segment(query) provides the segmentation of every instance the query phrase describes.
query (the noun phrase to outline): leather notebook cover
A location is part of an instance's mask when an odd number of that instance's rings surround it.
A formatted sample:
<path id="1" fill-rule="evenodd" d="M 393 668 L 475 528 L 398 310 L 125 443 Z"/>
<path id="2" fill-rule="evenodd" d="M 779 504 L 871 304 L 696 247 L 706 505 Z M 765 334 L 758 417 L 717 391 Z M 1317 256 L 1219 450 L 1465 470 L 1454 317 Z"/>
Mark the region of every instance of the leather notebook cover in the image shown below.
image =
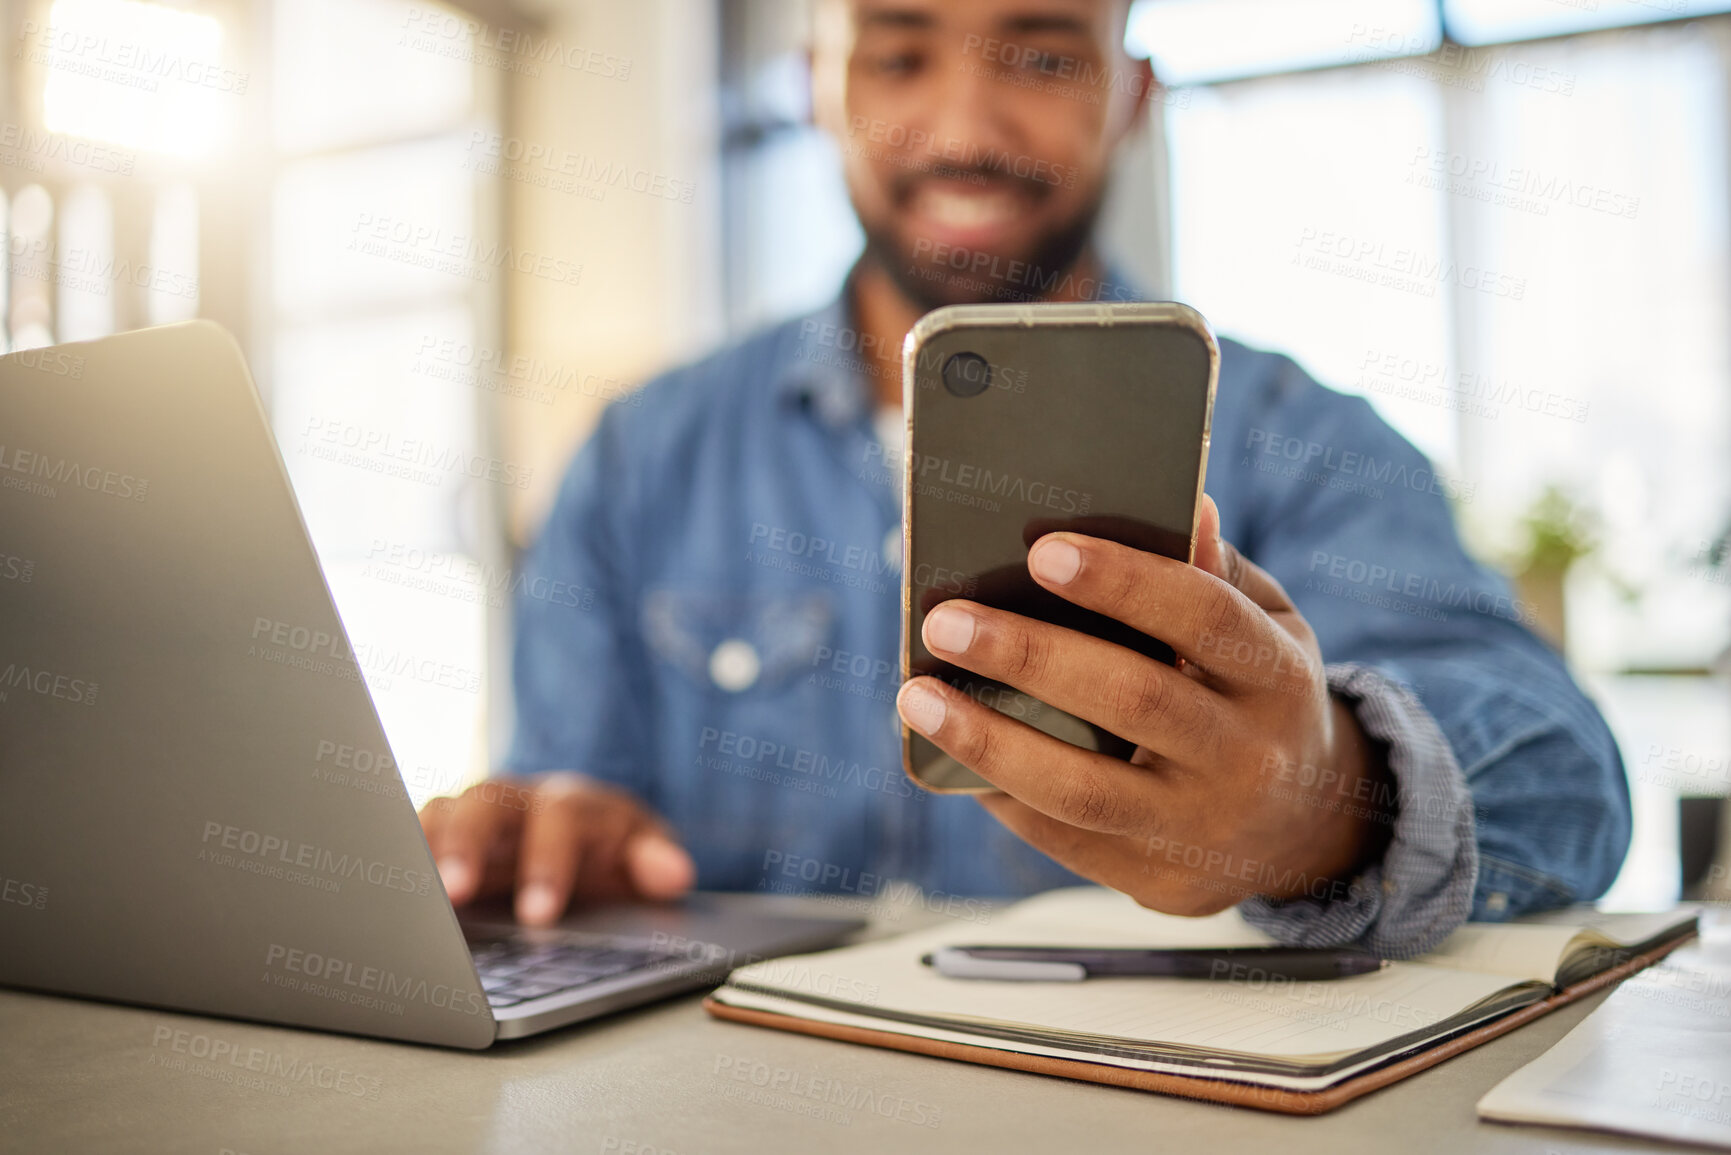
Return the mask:
<path id="1" fill-rule="evenodd" d="M 1101 1063 L 1062 1059 L 991 1047 L 931 1040 L 894 1032 L 865 1029 L 727 1005 L 709 996 L 702 1003 L 706 1011 L 718 1018 L 849 1042 L 1028 1072 L 1290 1114 L 1317 1115 L 1449 1059 L 1647 967 L 1694 936 L 1686 934 L 1577 983 L 1549 997 L 1401 1059 L 1370 1070 L 1319 1091 L 1298 1091 L 1243 1082 L 1138 1070 Z"/>

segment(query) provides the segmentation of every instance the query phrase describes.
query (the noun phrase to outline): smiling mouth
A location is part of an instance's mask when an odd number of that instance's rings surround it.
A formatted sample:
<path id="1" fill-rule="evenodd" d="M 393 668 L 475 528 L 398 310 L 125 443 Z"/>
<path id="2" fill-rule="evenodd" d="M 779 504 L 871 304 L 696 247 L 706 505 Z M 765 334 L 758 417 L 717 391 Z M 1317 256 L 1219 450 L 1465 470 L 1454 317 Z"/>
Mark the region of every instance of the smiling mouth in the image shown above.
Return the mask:
<path id="1" fill-rule="evenodd" d="M 924 180 L 915 186 L 905 203 L 911 217 L 919 223 L 921 230 L 960 244 L 986 244 L 999 239 L 1026 219 L 1034 208 L 1034 199 L 1028 191 L 999 181 L 977 183 L 938 178 Z"/>

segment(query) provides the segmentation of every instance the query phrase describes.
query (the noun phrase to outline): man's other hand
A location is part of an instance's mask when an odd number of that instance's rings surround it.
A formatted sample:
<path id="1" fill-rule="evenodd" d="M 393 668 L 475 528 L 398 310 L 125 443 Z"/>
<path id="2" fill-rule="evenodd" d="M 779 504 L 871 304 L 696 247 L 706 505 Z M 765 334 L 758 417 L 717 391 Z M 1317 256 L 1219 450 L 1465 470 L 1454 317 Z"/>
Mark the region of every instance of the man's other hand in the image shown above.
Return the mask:
<path id="1" fill-rule="evenodd" d="M 456 798 L 442 797 L 429 801 L 419 816 L 449 899 L 458 907 L 478 898 L 513 893 L 516 918 L 529 925 L 551 925 L 571 902 L 628 899 L 668 900 L 686 893 L 695 881 L 695 866 L 668 826 L 625 792 L 569 771 L 522 778 L 495 778 L 471 787 Z"/>
<path id="2" fill-rule="evenodd" d="M 1194 565 L 1071 532 L 1045 535 L 1030 550 L 1029 569 L 1042 587 L 1171 645 L 1180 660 L 1175 667 L 1076 631 L 962 600 L 949 601 L 925 618 L 922 637 L 933 654 L 1127 738 L 1139 747 L 1128 762 L 1075 747 L 990 708 L 933 677 L 910 679 L 897 701 L 902 718 L 1000 790 L 979 800 L 1006 827 L 1063 865 L 1157 910 L 1194 916 L 1222 910 L 1250 896 L 1345 898 L 1353 876 L 1386 847 L 1395 811 L 1395 791 L 1381 752 L 1366 739 L 1349 707 L 1331 697 L 1315 637 L 1278 582 L 1219 538 L 1218 513 L 1211 499 L 1204 503 Z"/>

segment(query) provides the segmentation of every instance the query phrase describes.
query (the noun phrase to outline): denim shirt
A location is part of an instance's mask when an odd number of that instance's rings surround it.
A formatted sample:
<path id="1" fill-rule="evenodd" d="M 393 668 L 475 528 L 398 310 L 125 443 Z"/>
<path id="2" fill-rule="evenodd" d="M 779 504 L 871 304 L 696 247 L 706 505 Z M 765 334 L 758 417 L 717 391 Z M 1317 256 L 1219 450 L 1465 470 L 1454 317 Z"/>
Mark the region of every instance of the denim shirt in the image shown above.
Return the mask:
<path id="1" fill-rule="evenodd" d="M 855 348 L 845 295 L 817 314 L 789 321 L 649 383 L 630 403 L 612 404 L 568 471 L 543 532 L 526 557 L 515 612 L 515 726 L 506 772 L 575 769 L 630 790 L 677 829 L 706 889 L 795 889 L 878 897 L 890 886 L 920 885 L 928 905 L 1018 896 L 1083 881 L 1004 829 L 969 797 L 925 794 L 902 774 L 894 699 L 899 683 L 899 460 L 873 433 L 872 365 Z M 1333 692 L 1352 704 L 1365 731 L 1387 746 L 1399 807 L 1387 853 L 1350 883 L 1286 901 L 1250 898 L 1244 914 L 1283 941 L 1314 946 L 1357 941 L 1394 958 L 1424 951 L 1466 918 L 1496 919 L 1599 895 L 1615 877 L 1631 836 L 1627 784 L 1612 735 L 1501 579 L 1465 555 L 1448 504 L 1472 500 L 1472 487 L 1441 475 L 1363 401 L 1322 388 L 1289 359 L 1224 341 L 1206 487 L 1219 505 L 1224 536 L 1280 581 L 1317 635 Z M 1322 805 L 1350 804 L 1300 769 L 1280 788 L 1318 792 Z M 1187 849 L 1175 839 L 1149 851 L 1180 866 Z M 1257 863 L 1245 862 L 1236 878 L 1267 879 Z"/>

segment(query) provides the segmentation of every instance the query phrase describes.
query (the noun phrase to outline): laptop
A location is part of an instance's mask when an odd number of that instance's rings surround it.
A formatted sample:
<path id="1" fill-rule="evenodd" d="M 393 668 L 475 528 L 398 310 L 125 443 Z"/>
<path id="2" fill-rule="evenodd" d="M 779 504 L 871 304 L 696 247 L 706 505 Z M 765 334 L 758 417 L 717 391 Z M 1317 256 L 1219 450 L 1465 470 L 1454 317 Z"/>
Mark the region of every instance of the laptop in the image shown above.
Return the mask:
<path id="1" fill-rule="evenodd" d="M 192 322 L 0 357 L 0 985 L 472 1050 L 719 982 L 735 964 L 833 945 L 864 925 L 859 919 L 785 917 L 771 896 L 699 895 L 682 904 L 582 910 L 547 931 L 516 926 L 504 910 L 458 915 L 449 904 L 309 539 L 259 397 L 234 339 L 212 322 Z M 367 654 L 367 666 L 414 657 Z"/>

